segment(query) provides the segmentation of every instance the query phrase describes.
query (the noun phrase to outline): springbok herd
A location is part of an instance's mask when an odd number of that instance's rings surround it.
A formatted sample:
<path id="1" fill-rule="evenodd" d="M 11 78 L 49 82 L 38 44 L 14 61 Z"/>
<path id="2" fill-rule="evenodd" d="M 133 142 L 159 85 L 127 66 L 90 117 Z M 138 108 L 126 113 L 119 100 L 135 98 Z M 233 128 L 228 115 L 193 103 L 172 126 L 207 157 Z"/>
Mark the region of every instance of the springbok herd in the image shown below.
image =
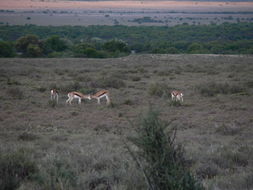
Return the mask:
<path id="1" fill-rule="evenodd" d="M 72 102 L 75 98 L 76 99 L 78 100 L 78 104 L 81 104 L 81 100 L 84 99 L 92 100 L 90 99 L 94 98 L 92 99 L 97 99 L 98 104 L 100 104 L 100 99 L 104 97 L 106 98 L 106 104 L 109 105 L 110 105 L 111 101 L 110 102 L 109 91 L 107 90 L 100 90 L 100 91 L 93 95 L 85 95 L 79 92 L 74 92 L 76 91 L 70 92 L 67 94 L 68 98 L 66 101 L 67 104 L 72 104 Z M 173 90 L 171 93 L 171 97 L 172 101 L 176 101 L 183 102 L 183 93 L 180 91 Z M 51 92 L 51 100 L 55 100 L 58 105 L 59 92 L 56 89 L 52 89 Z"/>

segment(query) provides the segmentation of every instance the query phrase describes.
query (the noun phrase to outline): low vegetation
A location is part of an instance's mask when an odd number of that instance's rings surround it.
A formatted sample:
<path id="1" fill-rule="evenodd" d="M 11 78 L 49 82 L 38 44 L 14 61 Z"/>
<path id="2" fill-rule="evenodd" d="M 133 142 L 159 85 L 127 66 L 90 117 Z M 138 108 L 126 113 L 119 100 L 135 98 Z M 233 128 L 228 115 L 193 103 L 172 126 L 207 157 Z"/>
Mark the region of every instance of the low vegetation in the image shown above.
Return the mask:
<path id="1" fill-rule="evenodd" d="M 4 25 L 0 26 L 2 42 L 0 40 L 0 57 L 12 57 L 16 56 L 27 57 L 89 57 L 98 58 L 119 57 L 128 55 L 132 52 L 139 53 L 173 54 L 177 53 L 200 54 L 253 54 L 253 48 L 252 37 L 253 29 L 253 23 L 235 23 L 237 24 L 225 23 L 218 25 L 192 25 L 184 24 L 171 27 L 157 26 L 140 26 L 136 27 L 124 26 L 69 26 L 60 26 L 56 27 L 28 25 L 24 26 L 14 26 Z M 146 21 L 159 22 L 148 17 L 147 16 L 134 22 L 144 22 Z"/>
<path id="2" fill-rule="evenodd" d="M 141 121 L 139 125 L 136 129 L 137 133 L 136 137 L 130 139 L 131 142 L 138 147 L 138 152 L 133 152 L 129 147 L 128 149 L 131 154 L 142 172 L 146 181 L 147 189 L 152 189 L 163 190 L 165 189 L 172 190 L 176 189 L 181 190 L 200 190 L 204 189 L 202 185 L 197 182 L 193 175 L 187 167 L 187 162 L 184 156 L 183 148 L 179 145 L 175 145 L 176 130 L 170 127 L 169 131 L 167 131 L 168 123 L 160 120 L 158 112 L 154 111 L 150 109 L 145 117 Z"/>
<path id="3" fill-rule="evenodd" d="M 226 190 L 252 189 L 253 148 L 252 133 L 252 93 L 253 57 L 240 55 L 169 55 L 144 54 L 128 56 L 121 58 L 96 59 L 78 58 L 51 59 L 10 58 L 0 59 L 0 89 L 0 189 L 37 190 L 52 190 L 59 189 L 84 190 L 114 189 L 121 190 L 145 190 L 150 187 L 156 187 L 162 189 L 175 185 L 179 189 L 191 189 Z M 82 101 L 80 106 L 75 100 L 71 106 L 66 104 L 68 92 L 74 90 L 87 94 L 93 94 L 102 89 L 109 90 L 112 104 L 106 107 L 106 100 L 102 98 L 100 106 L 95 99 Z M 184 103 L 172 101 L 170 95 L 171 90 L 180 90 L 184 95 Z M 50 91 L 53 87 L 59 91 L 59 103 L 50 100 Z M 150 105 L 160 113 L 149 112 Z M 200 92 L 202 88 L 208 91 Z M 145 115 L 141 120 L 139 115 Z M 128 141 L 130 136 L 134 141 Z M 124 141 L 129 146 L 128 150 Z"/>

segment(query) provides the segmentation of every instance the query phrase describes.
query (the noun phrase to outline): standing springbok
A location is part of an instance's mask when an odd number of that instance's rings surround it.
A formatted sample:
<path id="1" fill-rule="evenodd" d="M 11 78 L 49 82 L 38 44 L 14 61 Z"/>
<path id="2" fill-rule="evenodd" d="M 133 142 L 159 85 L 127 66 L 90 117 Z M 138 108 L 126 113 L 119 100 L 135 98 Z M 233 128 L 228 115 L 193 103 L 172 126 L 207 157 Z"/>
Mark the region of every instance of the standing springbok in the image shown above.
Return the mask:
<path id="1" fill-rule="evenodd" d="M 100 99 L 104 97 L 105 97 L 107 102 L 105 103 L 108 105 L 111 103 L 109 95 L 109 91 L 107 90 L 102 90 L 100 91 L 95 94 L 91 96 L 92 98 L 97 99 L 98 104 L 100 104 Z"/>
<path id="2" fill-rule="evenodd" d="M 183 102 L 183 93 L 179 91 L 173 90 L 171 93 L 172 102 L 173 101 L 179 101 Z"/>
<path id="3" fill-rule="evenodd" d="M 66 103 L 72 104 L 73 99 L 78 99 L 78 104 L 81 104 L 81 99 L 87 99 L 91 100 L 91 96 L 89 95 L 85 95 L 79 92 L 69 92 L 68 95 L 68 100 L 67 98 Z"/>
<path id="4" fill-rule="evenodd" d="M 58 105 L 58 96 L 59 98 L 58 91 L 55 89 L 53 89 L 49 92 L 51 92 L 51 98 L 52 102 L 54 99 Z"/>

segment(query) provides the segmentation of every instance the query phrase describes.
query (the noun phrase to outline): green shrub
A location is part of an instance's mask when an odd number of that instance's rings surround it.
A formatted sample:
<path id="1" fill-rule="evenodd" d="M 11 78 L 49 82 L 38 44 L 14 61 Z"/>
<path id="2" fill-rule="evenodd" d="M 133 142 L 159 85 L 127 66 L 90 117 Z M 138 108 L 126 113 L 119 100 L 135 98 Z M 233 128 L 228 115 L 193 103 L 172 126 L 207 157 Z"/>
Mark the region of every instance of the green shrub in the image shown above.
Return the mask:
<path id="1" fill-rule="evenodd" d="M 137 129 L 137 137 L 129 138 L 132 143 L 138 147 L 138 151 L 135 153 L 128 147 L 130 153 L 136 162 L 138 166 L 142 171 L 146 179 L 147 189 L 168 190 L 197 190 L 204 189 L 201 184 L 200 185 L 190 172 L 189 168 L 187 168 L 187 162 L 184 156 L 183 150 L 181 146 L 174 144 L 175 136 L 176 132 L 174 129 L 170 129 L 168 133 L 166 130 L 167 126 L 166 122 L 160 120 L 158 113 L 151 110 L 149 110 L 148 114 L 142 119 Z"/>
<path id="2" fill-rule="evenodd" d="M 14 48 L 12 43 L 3 41 L 0 41 L 0 57 L 14 57 L 15 55 L 15 53 Z"/>
<path id="3" fill-rule="evenodd" d="M 18 188 L 22 182 L 23 181 L 31 178 L 33 174 L 37 173 L 37 167 L 35 163 L 29 158 L 29 152 L 28 152 L 24 150 L 18 150 L 20 151 L 9 153 L 7 153 L 1 152 L 0 157 L 0 190 L 13 190 Z"/>

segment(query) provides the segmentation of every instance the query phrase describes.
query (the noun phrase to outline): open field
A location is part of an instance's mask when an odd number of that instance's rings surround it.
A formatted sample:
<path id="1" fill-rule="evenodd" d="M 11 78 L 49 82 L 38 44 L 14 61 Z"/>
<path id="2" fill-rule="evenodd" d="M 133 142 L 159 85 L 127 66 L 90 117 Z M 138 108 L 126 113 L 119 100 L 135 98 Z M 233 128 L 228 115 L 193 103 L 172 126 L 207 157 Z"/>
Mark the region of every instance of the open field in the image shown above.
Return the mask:
<path id="1" fill-rule="evenodd" d="M 132 55 L 127 57 L 112 59 L 0 59 L 0 82 L 2 90 L 0 92 L 0 155 L 16 152 L 21 149 L 27 153 L 28 157 L 38 165 L 39 170 L 34 178 L 24 181 L 19 189 L 48 189 L 63 185 L 65 189 L 145 189 L 142 177 L 124 146 L 127 137 L 134 134 L 134 126 L 130 125 L 129 120 L 136 124 L 140 115 L 146 112 L 150 104 L 160 111 L 162 120 L 172 121 L 171 125 L 177 128 L 177 135 L 176 142 L 183 145 L 192 170 L 203 182 L 207 189 L 226 189 L 233 190 L 253 188 L 253 131 L 252 126 L 253 100 L 252 96 L 253 92 L 253 57 L 235 55 L 231 56 L 221 55 Z M 66 105 L 67 92 L 74 89 L 81 92 L 92 93 L 102 89 L 109 89 L 113 104 L 107 108 L 103 100 L 102 105 L 98 105 L 95 100 L 90 101 L 86 100 L 80 104 Z M 171 88 L 184 91 L 184 103 L 180 106 L 172 106 L 169 95 Z M 58 106 L 50 101 L 50 88 L 55 86 L 60 90 L 60 97 Z"/>
<path id="2" fill-rule="evenodd" d="M 137 26 L 141 25 L 168 26 L 172 26 L 185 23 L 198 25 L 199 24 L 209 24 L 213 23 L 220 24 L 226 22 L 236 23 L 237 22 L 253 22 L 253 2 L 198 2 L 190 1 L 186 2 L 164 1 L 99 1 L 92 2 L 68 1 L 45 1 L 17 0 L 12 0 L 10 1 L 4 1 L 0 2 L 1 11 L 0 12 L 0 24 L 21 25 L 29 24 L 44 25 L 51 25 L 55 26 L 64 25 L 81 25 L 85 26 L 90 25 L 122 25 Z"/>

